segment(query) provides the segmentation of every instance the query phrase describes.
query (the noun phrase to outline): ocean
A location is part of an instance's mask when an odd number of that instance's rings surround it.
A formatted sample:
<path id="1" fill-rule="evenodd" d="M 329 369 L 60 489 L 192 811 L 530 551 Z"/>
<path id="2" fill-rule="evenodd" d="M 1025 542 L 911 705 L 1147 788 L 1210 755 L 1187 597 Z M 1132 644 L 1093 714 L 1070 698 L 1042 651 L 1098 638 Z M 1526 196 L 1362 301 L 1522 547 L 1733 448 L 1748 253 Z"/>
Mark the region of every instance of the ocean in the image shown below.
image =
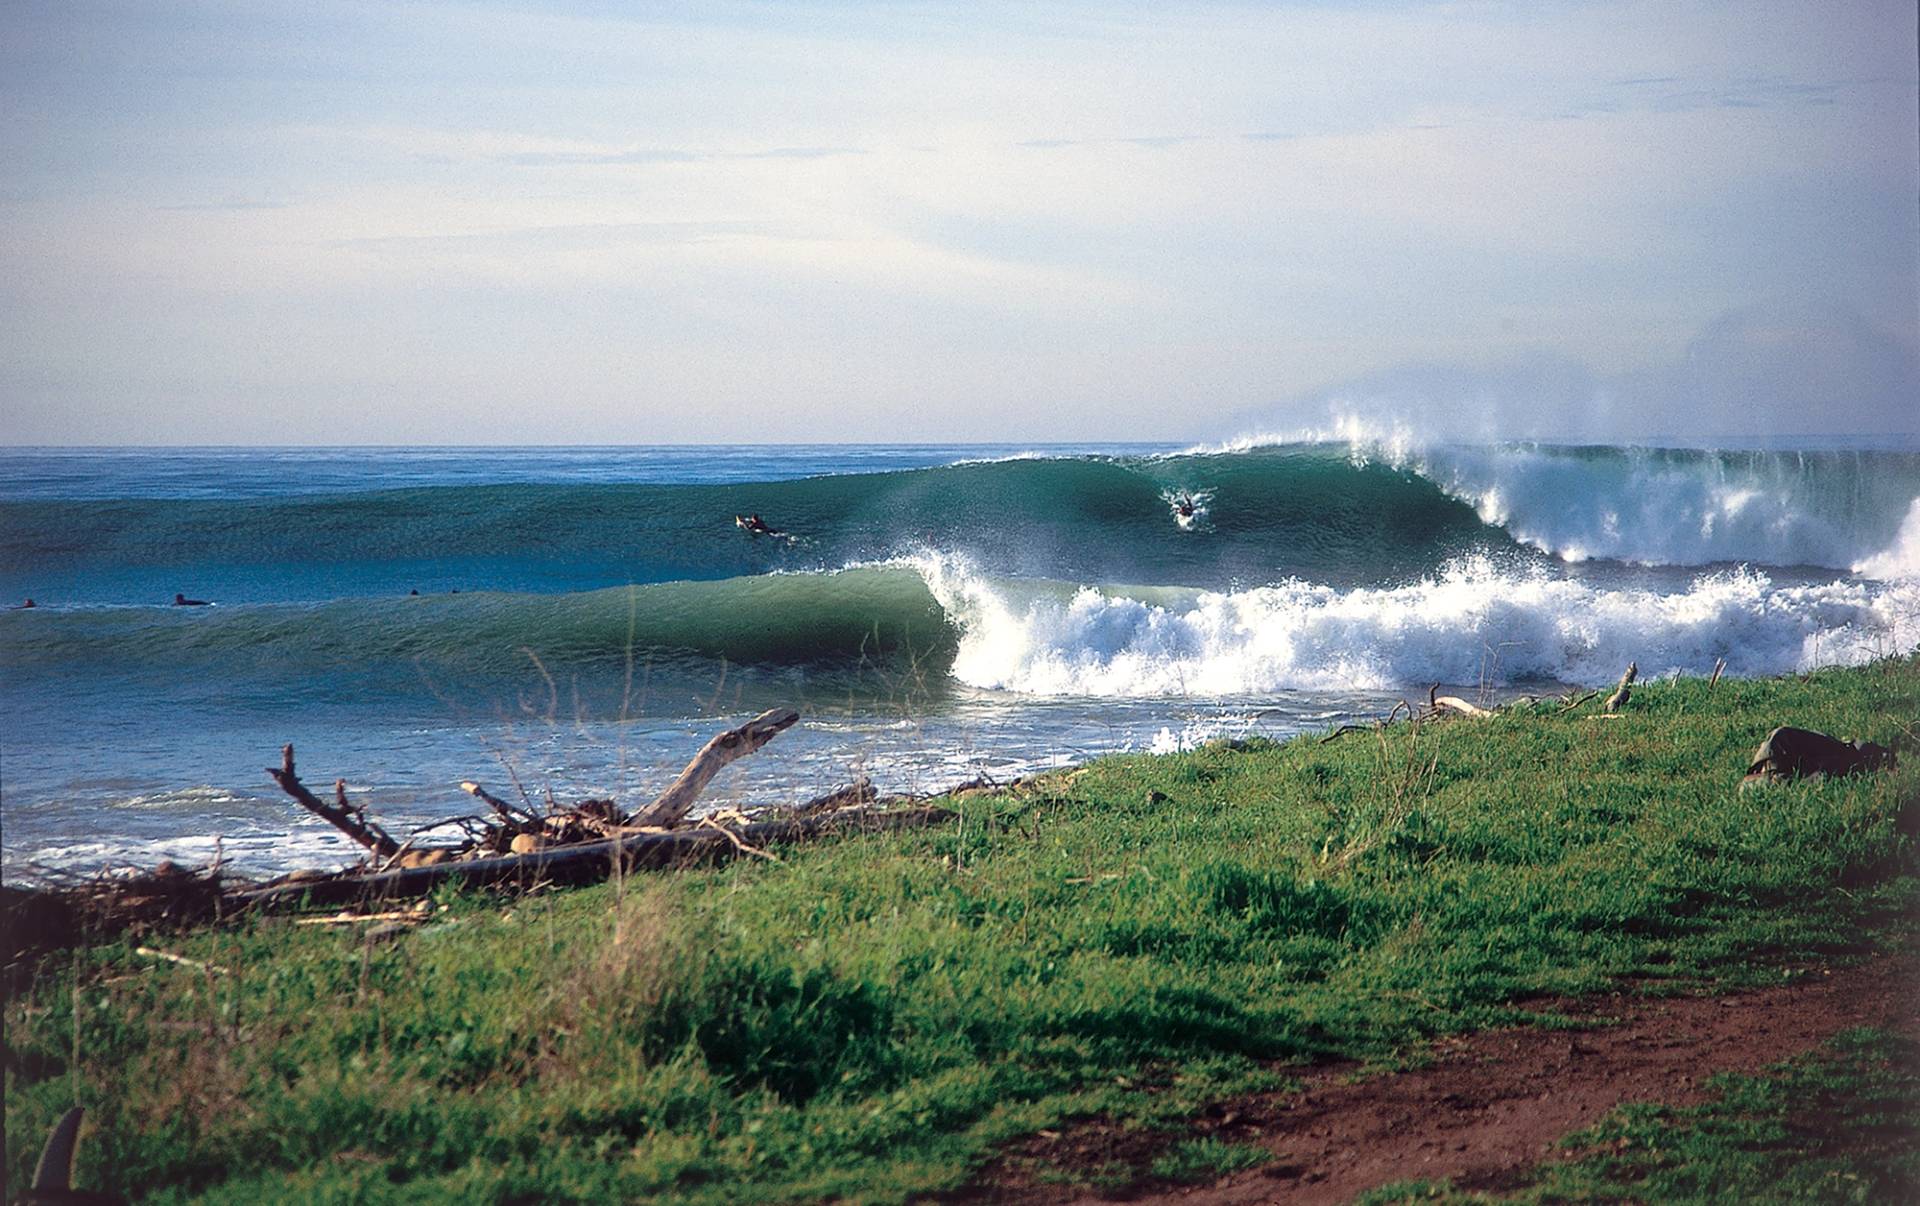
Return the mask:
<path id="1" fill-rule="evenodd" d="M 800 708 L 802 724 L 725 772 L 707 795 L 713 806 L 796 801 L 868 775 L 882 790 L 931 791 L 982 775 L 1003 779 L 1113 751 L 1178 749 L 1221 736 L 1284 736 L 1378 715 L 1435 685 L 1491 699 L 1609 684 L 1634 660 L 1645 678 L 1681 673 L 1777 674 L 1907 652 L 1920 644 L 1920 450 L 1839 440 L 1739 450 L 1423 442 L 1353 433 L 1336 439 L 1243 441 L 1211 448 L 1130 445 L 333 449 L 16 449 L 0 451 L 0 600 L 37 606 L 0 612 L 0 845 L 7 877 L 221 857 L 250 874 L 347 862 L 358 853 L 279 793 L 263 771 L 291 741 L 310 784 L 344 778 L 351 796 L 398 833 L 470 812 L 467 778 L 508 796 L 650 800 L 709 734 L 771 706 Z M 756 536 L 734 522 L 755 513 L 777 532 Z"/>

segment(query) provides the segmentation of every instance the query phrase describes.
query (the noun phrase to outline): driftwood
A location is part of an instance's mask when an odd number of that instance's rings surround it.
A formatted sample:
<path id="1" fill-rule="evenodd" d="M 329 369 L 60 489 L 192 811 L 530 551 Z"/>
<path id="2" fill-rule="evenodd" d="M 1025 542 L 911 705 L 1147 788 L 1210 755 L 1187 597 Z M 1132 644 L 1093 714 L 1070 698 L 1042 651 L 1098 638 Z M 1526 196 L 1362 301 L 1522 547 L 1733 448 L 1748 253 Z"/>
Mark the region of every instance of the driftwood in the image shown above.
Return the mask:
<path id="1" fill-rule="evenodd" d="M 1429 713 L 1437 713 L 1443 711 L 1452 711 L 1466 716 L 1479 717 L 1491 715 L 1492 712 L 1455 696 L 1437 696 L 1438 684 L 1434 684 L 1429 690 Z"/>
<path id="2" fill-rule="evenodd" d="M 948 820 L 955 814 L 936 805 L 883 811 L 862 809 L 821 816 L 751 823 L 724 834 L 711 826 L 626 835 L 613 840 L 556 847 L 528 854 L 490 857 L 370 874 L 345 874 L 257 888 L 236 893 L 238 903 L 266 906 L 302 903 L 328 904 L 419 896 L 451 881 L 476 886 L 512 883 L 570 885 L 597 882 L 621 871 L 688 866 L 723 861 L 738 855 L 740 842 L 756 847 L 836 834 L 921 828 Z"/>
<path id="3" fill-rule="evenodd" d="M 228 968 L 142 945 L 135 948 L 135 954 L 147 958 L 159 960 L 213 974 L 230 974 Z"/>
<path id="4" fill-rule="evenodd" d="M 777 709 L 768 711 L 740 726 L 717 735 L 704 746 L 673 783 L 649 806 L 636 812 L 626 826 L 630 829 L 672 826 L 682 820 L 715 774 L 734 760 L 758 750 L 774 737 L 798 721 L 799 713 L 791 709 Z"/>
<path id="5" fill-rule="evenodd" d="M 515 807 L 472 780 L 460 783 L 462 789 L 488 806 L 498 818 L 498 825 L 479 817 L 454 818 L 467 829 L 469 839 L 465 844 L 416 847 L 417 833 L 402 844 L 348 801 L 344 780 L 336 781 L 333 803 L 320 798 L 303 784 L 296 773 L 294 746 L 284 746 L 282 765 L 267 772 L 291 798 L 325 820 L 369 852 L 375 876 L 398 869 L 414 869 L 493 854 L 528 854 L 558 846 L 569 847 L 635 833 L 669 829 L 681 823 L 715 775 L 728 764 L 759 749 L 799 719 L 798 711 L 776 708 L 710 739 L 655 802 L 627 817 L 612 800 L 587 800 L 566 808 L 552 807 L 543 815 L 527 807 Z M 827 806 L 827 797 L 813 806 Z"/>
<path id="6" fill-rule="evenodd" d="M 296 773 L 294 746 L 289 743 L 283 747 L 283 762 L 280 768 L 269 767 L 266 771 L 284 791 L 302 805 L 331 824 L 378 858 L 391 859 L 400 852 L 400 845 L 379 826 L 366 818 L 363 810 L 353 808 L 347 801 L 344 779 L 335 781 L 335 803 L 330 804 L 319 799 L 301 782 Z"/>
<path id="7" fill-rule="evenodd" d="M 873 804 L 879 797 L 869 778 L 862 776 L 854 782 L 801 804 L 793 810 L 796 816 L 810 815 L 860 805 Z"/>
<path id="8" fill-rule="evenodd" d="M 1615 690 L 1602 705 L 1605 714 L 1617 714 L 1629 700 L 1631 693 L 1631 685 L 1637 677 L 1637 662 L 1630 662 Z"/>
<path id="9" fill-rule="evenodd" d="M 538 827 L 538 818 L 515 809 L 500 799 L 487 792 L 485 788 L 476 782 L 464 781 L 460 784 L 461 789 L 487 804 L 505 821 L 508 826 L 519 832 Z"/>
<path id="10" fill-rule="evenodd" d="M 372 864 L 332 874 L 305 873 L 231 894 L 234 904 L 256 906 L 302 901 L 325 904 L 420 896 L 449 881 L 478 886 L 508 883 L 523 885 L 592 883 L 620 871 L 714 862 L 744 854 L 772 858 L 765 846 L 833 833 L 918 827 L 943 821 L 954 814 L 935 806 L 882 809 L 905 798 L 881 799 L 865 779 L 772 817 L 749 818 L 737 812 L 706 817 L 693 826 L 683 823 L 704 789 L 724 766 L 757 750 L 799 720 L 798 711 L 776 708 L 711 738 L 656 800 L 628 816 L 612 800 L 588 800 L 563 808 L 550 804 L 545 814 L 507 803 L 473 780 L 459 784 L 465 792 L 487 805 L 499 820 L 493 825 L 483 817 L 454 818 L 468 829 L 466 844 L 413 850 L 399 844 L 345 801 L 344 789 L 333 807 L 312 796 L 294 775 L 292 746 L 284 750 L 284 767 L 273 776 L 299 803 L 329 820 L 373 853 Z"/>

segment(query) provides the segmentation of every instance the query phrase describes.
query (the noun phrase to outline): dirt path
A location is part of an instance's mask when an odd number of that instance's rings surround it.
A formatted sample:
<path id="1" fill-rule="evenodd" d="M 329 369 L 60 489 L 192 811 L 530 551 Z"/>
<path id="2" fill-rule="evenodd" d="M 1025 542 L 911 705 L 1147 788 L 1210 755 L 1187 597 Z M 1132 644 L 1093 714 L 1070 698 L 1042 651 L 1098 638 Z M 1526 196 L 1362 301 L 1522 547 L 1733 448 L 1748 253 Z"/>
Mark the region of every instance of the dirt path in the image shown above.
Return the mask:
<path id="1" fill-rule="evenodd" d="M 1618 1024 L 1582 1031 L 1513 1029 L 1461 1037 L 1437 1044 L 1431 1066 L 1350 1083 L 1354 1065 L 1328 1065 L 1308 1071 L 1301 1093 L 1266 1095 L 1217 1104 L 1194 1123 L 1194 1133 L 1267 1146 L 1277 1157 L 1262 1168 L 1197 1187 L 1150 1186 L 1105 1197 L 1198 1204 L 1335 1203 L 1400 1180 L 1451 1178 L 1458 1187 L 1497 1190 L 1551 1154 L 1557 1140 L 1629 1101 L 1693 1104 L 1704 1098 L 1703 1081 L 1719 1071 L 1754 1071 L 1805 1052 L 1844 1029 L 1866 1024 L 1912 1031 L 1920 1001 L 1914 964 L 1884 960 L 1849 969 L 1811 969 L 1790 984 L 1720 997 L 1653 999 L 1619 996 L 1559 1005 L 1562 1012 L 1619 1018 Z M 1031 1179 L 1040 1167 L 1094 1169 L 1117 1161 L 1144 1170 L 1161 1141 L 1090 1122 L 1058 1136 L 1028 1139 L 993 1164 L 967 1197 L 991 1201 L 1101 1201 L 1099 1196 L 1073 1196 Z"/>

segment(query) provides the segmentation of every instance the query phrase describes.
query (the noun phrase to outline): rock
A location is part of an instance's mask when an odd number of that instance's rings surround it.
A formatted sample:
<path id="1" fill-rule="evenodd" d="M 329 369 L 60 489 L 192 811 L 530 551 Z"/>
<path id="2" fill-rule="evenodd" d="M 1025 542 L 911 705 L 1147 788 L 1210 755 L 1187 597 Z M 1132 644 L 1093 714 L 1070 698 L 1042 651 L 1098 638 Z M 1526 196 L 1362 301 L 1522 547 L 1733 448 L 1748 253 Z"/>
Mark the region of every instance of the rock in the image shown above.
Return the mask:
<path id="1" fill-rule="evenodd" d="M 1893 766 L 1897 760 L 1893 751 L 1877 744 L 1852 740 L 1845 741 L 1811 730 L 1783 726 L 1772 729 L 1756 750 L 1743 780 L 1743 786 L 1758 782 L 1775 782 L 1800 777 L 1853 774 Z"/>

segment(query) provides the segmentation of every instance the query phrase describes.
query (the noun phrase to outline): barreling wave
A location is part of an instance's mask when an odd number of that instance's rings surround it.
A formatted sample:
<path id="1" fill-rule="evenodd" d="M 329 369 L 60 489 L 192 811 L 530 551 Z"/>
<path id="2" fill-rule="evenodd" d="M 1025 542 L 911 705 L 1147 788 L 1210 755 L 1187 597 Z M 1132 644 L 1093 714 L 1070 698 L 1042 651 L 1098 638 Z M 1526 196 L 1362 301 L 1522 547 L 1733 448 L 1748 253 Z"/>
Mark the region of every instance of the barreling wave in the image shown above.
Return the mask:
<path id="1" fill-rule="evenodd" d="M 1086 582 L 1131 582 L 1225 587 L 1300 578 L 1340 587 L 1405 583 L 1470 554 L 1691 566 L 1738 563 L 1826 568 L 1891 578 L 1919 573 L 1920 454 L 1908 452 L 1719 452 L 1535 445 L 1427 446 L 1396 437 L 1344 432 L 1328 442 L 1247 445 L 1162 456 L 1025 457 L 911 470 L 720 485 L 513 484 L 244 499 L 34 499 L 0 503 L 0 596 L 38 596 L 42 602 L 132 602 L 168 600 L 177 589 L 233 602 L 301 601 L 455 590 L 572 593 L 603 587 L 834 569 L 937 549 L 959 553 L 990 573 Z M 1184 492 L 1209 498 L 1203 532 L 1182 531 L 1165 500 Z M 753 539 L 733 526 L 734 514 L 759 512 L 789 537 Z"/>
<path id="2" fill-rule="evenodd" d="M 574 591 L 596 586 L 740 577 L 774 571 L 818 571 L 938 549 L 963 552 L 996 572 L 1073 580 L 1220 583 L 1294 573 L 1343 583 L 1419 573 L 1476 544 L 1510 544 L 1463 505 L 1409 472 L 1388 466 L 1357 466 L 1335 450 L 1307 448 L 1186 462 L 1100 456 L 1002 460 L 916 470 L 723 485 L 495 485 L 264 499 L 40 500 L 0 503 L 0 592 L 75 602 L 161 601 L 181 590 L 231 601 L 303 600 L 449 590 Z M 1169 490 L 1215 491 L 1206 541 L 1191 540 L 1173 521 L 1163 497 Z M 757 512 L 787 537 L 755 539 L 735 528 L 734 515 Z"/>
<path id="3" fill-rule="evenodd" d="M 19 679 L 108 667 L 240 677 L 263 665 L 285 673 L 350 665 L 525 676 L 532 657 L 546 667 L 607 670 L 626 659 L 684 655 L 746 665 L 852 669 L 903 657 L 970 687 L 1050 697 L 1253 696 L 1283 690 L 1369 690 L 1442 682 L 1606 683 L 1631 659 L 1647 673 L 1706 672 L 1721 658 L 1735 675 L 1775 674 L 1907 652 L 1920 644 L 1920 581 L 1777 584 L 1762 572 L 1744 568 L 1702 574 L 1682 591 L 1606 588 L 1539 569 L 1518 570 L 1481 555 L 1408 585 L 1344 588 L 1300 581 L 1225 591 L 1186 586 L 1102 586 L 985 574 L 964 557 L 932 555 L 834 571 L 608 589 L 563 595 L 471 594 L 435 598 L 198 609 L 109 608 L 16 612 L 0 617 L 0 654 Z"/>

